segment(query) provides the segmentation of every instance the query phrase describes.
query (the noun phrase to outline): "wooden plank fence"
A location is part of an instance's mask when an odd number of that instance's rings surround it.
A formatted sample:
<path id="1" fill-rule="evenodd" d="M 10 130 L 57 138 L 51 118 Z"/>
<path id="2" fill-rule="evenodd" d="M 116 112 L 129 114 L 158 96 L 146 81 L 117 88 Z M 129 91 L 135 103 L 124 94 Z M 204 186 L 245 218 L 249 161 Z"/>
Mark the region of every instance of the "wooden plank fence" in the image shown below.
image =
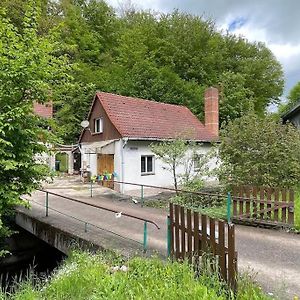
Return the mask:
<path id="1" fill-rule="evenodd" d="M 294 223 L 294 190 L 290 189 L 283 189 L 267 187 L 240 186 L 233 189 L 232 201 L 233 209 L 233 220 L 235 221 L 250 222 L 256 224 L 276 225 L 283 226 L 292 226 Z"/>
<path id="2" fill-rule="evenodd" d="M 186 259 L 191 263 L 197 266 L 201 261 L 202 254 L 209 254 L 205 257 L 214 257 L 215 264 L 222 279 L 226 281 L 232 289 L 236 290 L 237 264 L 237 253 L 235 250 L 235 229 L 233 224 L 229 224 L 222 220 L 216 220 L 205 215 L 194 212 L 181 206 L 170 203 L 170 215 L 169 230 L 171 238 L 171 258 L 178 260 L 182 260 Z"/>

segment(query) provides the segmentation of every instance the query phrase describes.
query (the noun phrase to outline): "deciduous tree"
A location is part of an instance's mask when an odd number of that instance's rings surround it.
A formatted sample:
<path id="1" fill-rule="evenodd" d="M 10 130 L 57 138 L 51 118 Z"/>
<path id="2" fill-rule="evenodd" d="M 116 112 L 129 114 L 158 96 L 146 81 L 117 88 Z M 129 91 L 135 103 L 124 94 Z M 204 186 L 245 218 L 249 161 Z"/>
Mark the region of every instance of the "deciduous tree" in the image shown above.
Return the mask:
<path id="1" fill-rule="evenodd" d="M 55 97 L 56 93 L 67 81 L 68 64 L 65 58 L 54 55 L 56 46 L 48 39 L 37 36 L 40 1 L 30 0 L 26 5 L 24 18 L 22 24 L 22 30 L 17 29 L 6 16 L 5 11 L 1 11 L 0 36 L 0 235 L 10 233 L 3 222 L 6 215 L 10 214 L 13 207 L 22 203 L 20 196 L 29 193 L 39 185 L 41 180 L 49 174 L 49 170 L 37 159 L 47 150 L 45 144 L 49 142 L 50 134 L 47 128 L 48 123 L 33 114 L 33 101 L 43 102 Z"/>
<path id="2" fill-rule="evenodd" d="M 293 187 L 300 182 L 300 132 L 291 125 L 283 125 L 272 117 L 261 118 L 253 114 L 249 114 L 230 122 L 226 128 L 222 131 L 219 152 L 221 163 L 220 179 L 228 185 L 249 185 L 279 187 Z"/>

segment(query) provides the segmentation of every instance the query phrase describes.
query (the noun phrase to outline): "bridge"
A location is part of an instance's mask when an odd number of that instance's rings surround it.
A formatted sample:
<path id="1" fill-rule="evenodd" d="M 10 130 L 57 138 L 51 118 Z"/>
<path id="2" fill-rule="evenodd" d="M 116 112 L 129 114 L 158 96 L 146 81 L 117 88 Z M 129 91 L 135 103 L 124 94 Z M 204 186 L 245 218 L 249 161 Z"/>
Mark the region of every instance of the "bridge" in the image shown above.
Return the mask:
<path id="1" fill-rule="evenodd" d="M 36 191 L 30 196 L 25 197 L 30 205 L 30 209 L 18 206 L 16 216 L 16 223 L 23 228 L 61 251 L 68 254 L 73 245 L 79 245 L 85 248 L 94 250 L 101 249 L 113 250 L 128 257 L 139 253 L 144 256 L 144 250 L 147 249 L 147 255 L 155 253 L 165 258 L 167 254 L 167 210 L 146 207 L 136 204 L 130 199 L 112 192 L 108 188 L 99 187 L 95 188 L 91 197 L 89 186 L 73 182 L 65 183 L 45 186 L 46 191 Z M 238 254 L 239 271 L 252 270 L 257 275 L 257 279 L 267 292 L 279 294 L 281 299 L 290 299 L 300 291 L 300 258 L 299 254 L 300 244 L 299 236 L 280 231 L 236 225 L 236 247 Z"/>
<path id="2" fill-rule="evenodd" d="M 123 201 L 119 196 L 114 199 L 105 196 L 97 195 L 97 189 L 94 189 L 94 197 L 91 197 L 88 189 L 84 192 L 80 192 L 80 199 L 68 196 L 68 190 L 64 190 L 64 193 L 59 193 L 50 189 L 38 190 L 30 196 L 22 197 L 29 203 L 28 207 L 18 207 L 16 210 L 16 224 L 67 255 L 73 246 L 79 246 L 88 249 L 113 250 L 127 256 L 134 255 L 138 253 L 156 253 L 162 256 L 167 256 L 167 234 L 166 230 L 167 214 L 163 213 L 158 214 L 157 210 L 149 208 L 138 209 L 136 204 Z"/>

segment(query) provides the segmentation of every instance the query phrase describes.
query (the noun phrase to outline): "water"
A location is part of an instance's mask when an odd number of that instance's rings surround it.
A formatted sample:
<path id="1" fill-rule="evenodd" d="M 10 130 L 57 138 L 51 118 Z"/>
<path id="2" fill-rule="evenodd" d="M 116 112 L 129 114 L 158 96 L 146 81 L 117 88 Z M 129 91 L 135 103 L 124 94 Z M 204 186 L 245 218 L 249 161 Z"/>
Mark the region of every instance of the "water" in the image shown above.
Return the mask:
<path id="1" fill-rule="evenodd" d="M 15 285 L 15 283 L 28 278 L 28 274 L 32 274 L 34 272 L 36 278 L 42 279 L 50 274 L 53 270 L 59 266 L 66 256 L 61 252 L 24 230 L 16 226 L 17 233 L 13 235 L 5 241 L 7 247 L 11 254 L 0 260 L 0 282 L 2 290 L 11 291 Z"/>

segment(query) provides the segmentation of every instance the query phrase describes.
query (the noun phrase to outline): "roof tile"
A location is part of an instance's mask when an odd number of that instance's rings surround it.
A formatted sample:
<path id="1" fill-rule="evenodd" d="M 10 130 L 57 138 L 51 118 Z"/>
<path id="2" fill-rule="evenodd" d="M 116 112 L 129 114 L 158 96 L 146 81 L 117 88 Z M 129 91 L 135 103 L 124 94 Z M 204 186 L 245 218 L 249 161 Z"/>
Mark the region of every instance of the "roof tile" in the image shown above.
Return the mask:
<path id="1" fill-rule="evenodd" d="M 110 93 L 98 92 L 97 96 L 111 121 L 123 137 L 138 138 L 169 139 L 180 137 L 184 139 L 203 141 L 210 141 L 217 140 L 217 136 L 210 132 L 187 107 L 163 103 L 131 97 L 122 96 Z"/>

